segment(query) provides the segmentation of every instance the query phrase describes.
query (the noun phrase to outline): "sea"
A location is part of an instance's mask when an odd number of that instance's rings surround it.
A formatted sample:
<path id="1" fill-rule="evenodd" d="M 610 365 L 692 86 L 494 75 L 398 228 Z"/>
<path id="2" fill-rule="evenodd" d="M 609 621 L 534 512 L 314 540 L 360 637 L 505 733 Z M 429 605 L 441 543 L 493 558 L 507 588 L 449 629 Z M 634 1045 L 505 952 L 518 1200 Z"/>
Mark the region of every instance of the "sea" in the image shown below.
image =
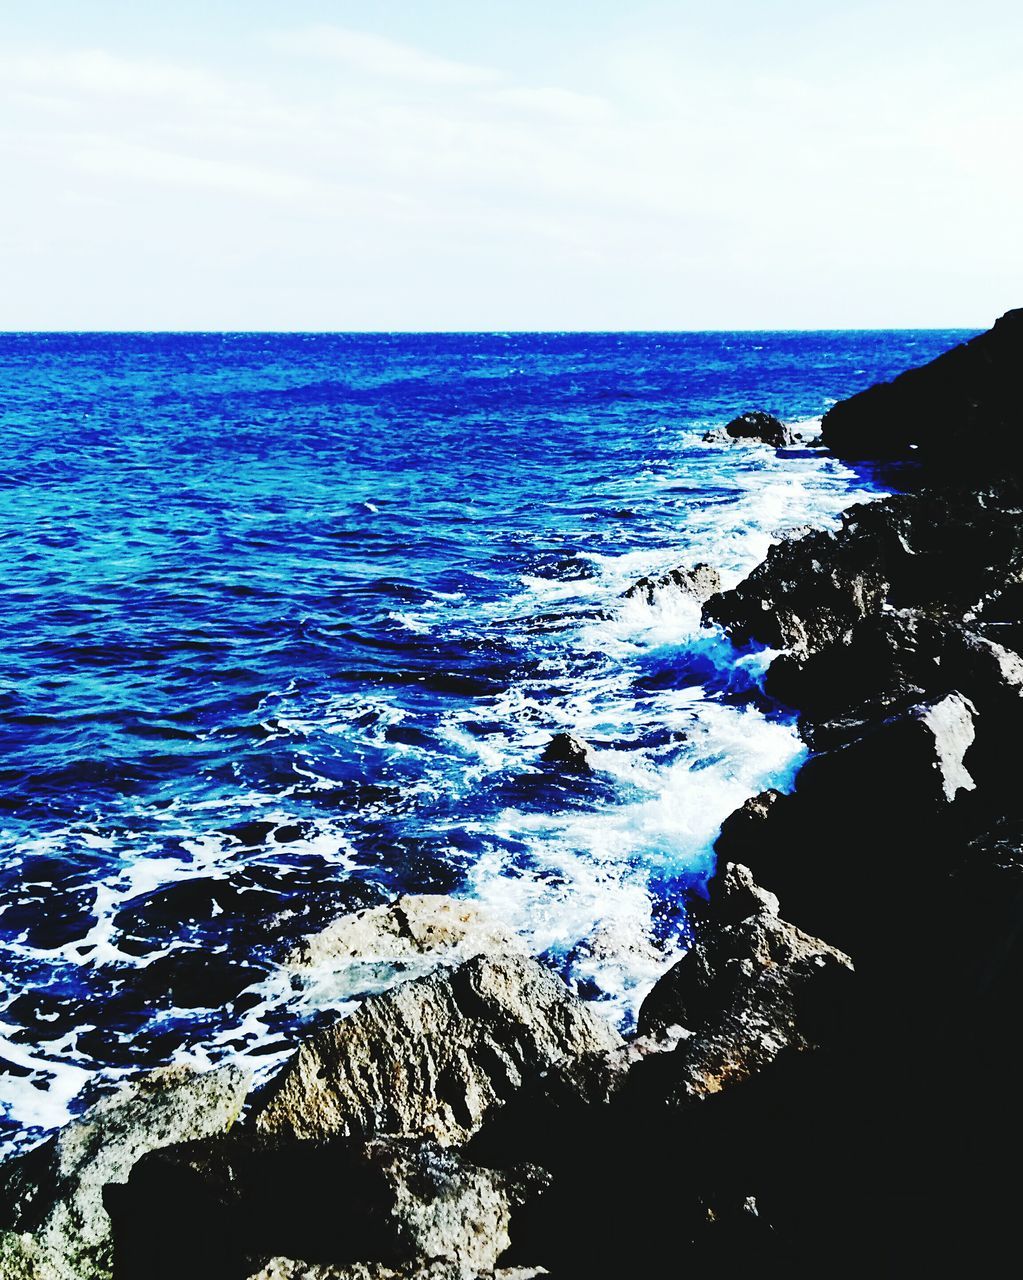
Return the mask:
<path id="1" fill-rule="evenodd" d="M 959 331 L 797 333 L 5 334 L 0 346 L 0 1152 L 24 1149 L 128 1073 L 168 1063 L 244 1060 L 263 1078 L 291 1051 L 298 1033 L 348 1010 L 396 973 L 385 957 L 358 982 L 323 967 L 297 972 L 283 961 L 298 942 L 342 915 L 410 894 L 450 894 L 477 902 L 625 1030 L 646 991 L 686 949 L 688 903 L 704 892 L 720 822 L 746 798 L 769 786 L 788 790 L 805 755 L 791 713 L 762 692 L 769 651 L 734 647 L 677 588 L 623 596 L 637 579 L 705 561 L 732 586 L 794 529 L 835 525 L 842 509 L 885 493 L 899 478 L 847 466 L 814 446 L 820 416 L 834 400 L 927 360 L 970 335 Z M 766 409 L 802 430 L 805 440 L 786 450 L 703 438 L 748 409 Z M 572 772 L 542 759 L 559 732 L 586 743 L 590 772 Z"/>

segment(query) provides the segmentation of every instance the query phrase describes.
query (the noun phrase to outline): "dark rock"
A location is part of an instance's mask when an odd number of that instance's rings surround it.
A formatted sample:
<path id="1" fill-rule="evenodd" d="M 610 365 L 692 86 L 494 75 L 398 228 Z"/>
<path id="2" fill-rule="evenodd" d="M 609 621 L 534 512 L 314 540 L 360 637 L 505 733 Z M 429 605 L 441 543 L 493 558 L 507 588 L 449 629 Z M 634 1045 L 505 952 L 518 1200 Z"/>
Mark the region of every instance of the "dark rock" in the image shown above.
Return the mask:
<path id="1" fill-rule="evenodd" d="M 390 1133 L 432 1136 L 444 1143 L 464 1142 L 479 1126 L 487 1114 L 513 1096 L 525 1080 L 563 1058 L 617 1047 L 622 1040 L 594 1009 L 572 996 L 562 981 L 531 959 L 508 957 L 480 957 L 366 1000 L 356 1013 L 306 1041 L 254 1109 L 254 1122 L 261 1133 L 320 1139 L 339 1134 L 361 1136 Z"/>
<path id="2" fill-rule="evenodd" d="M 690 569 L 685 567 L 676 568 L 659 577 L 642 577 L 623 593 L 623 598 L 642 598 L 652 605 L 658 591 L 668 589 L 677 590 L 701 603 L 722 589 L 719 571 L 707 564 L 699 563 Z"/>
<path id="3" fill-rule="evenodd" d="M 567 733 L 560 732 L 554 735 L 541 754 L 542 763 L 558 766 L 564 772 L 587 773 L 592 772 L 588 757 L 588 747 L 583 741 Z"/>
<path id="4" fill-rule="evenodd" d="M 377 1263 L 409 1274 L 438 1261 L 468 1277 L 491 1272 L 508 1245 L 511 1210 L 543 1190 L 548 1179 L 531 1166 L 499 1171 L 481 1167 L 427 1139 L 386 1137 L 367 1142 L 271 1142 L 240 1134 L 227 1139 L 174 1146 L 150 1153 L 136 1164 L 126 1185 L 108 1189 L 108 1202 L 114 1226 L 118 1280 L 241 1280 L 250 1275 L 258 1258 L 298 1257 L 317 1267 Z"/>
<path id="5" fill-rule="evenodd" d="M 671 1053 L 658 1058 L 655 1067 L 662 1082 L 670 1080 L 669 1095 L 679 1098 L 717 1092 L 764 1069 L 782 1053 L 812 1050 L 828 1039 L 847 999 L 853 966 L 846 955 L 779 919 L 777 899 L 757 887 L 747 869 L 730 864 L 719 877 L 720 921 L 706 925 L 691 949 L 655 986 L 639 1010 L 640 1034 L 663 1034 L 673 1027 L 685 1027 L 690 1033 Z"/>
<path id="6" fill-rule="evenodd" d="M 1023 434 L 1019 429 L 1023 359 L 1023 309 L 1004 314 L 989 331 L 947 352 L 927 365 L 907 371 L 889 383 L 879 384 L 831 407 L 822 423 L 822 440 L 838 456 L 857 459 L 918 458 L 961 479 L 965 473 L 984 471 L 1005 475 L 1018 468 L 1023 451 Z"/>
<path id="7" fill-rule="evenodd" d="M 5 1276 L 17 1277 L 16 1259 L 27 1274 L 46 1280 L 99 1280 L 112 1274 L 110 1223 L 103 1201 L 104 1187 L 125 1181 L 135 1162 L 147 1152 L 169 1143 L 222 1133 L 232 1126 L 240 1111 L 250 1079 L 247 1073 L 230 1065 L 202 1075 L 184 1068 L 171 1068 L 143 1075 L 66 1126 L 57 1135 L 25 1156 L 8 1161 L 0 1170 L 0 1260 L 6 1260 Z"/>
<path id="8" fill-rule="evenodd" d="M 772 546 L 765 561 L 733 590 L 712 597 L 704 607 L 704 619 L 724 625 L 738 642 L 754 640 L 804 658 L 831 645 L 848 642 L 857 623 L 885 608 L 914 609 L 957 622 L 985 608 L 990 610 L 1009 585 L 1023 581 L 1023 505 L 1014 484 L 975 491 L 927 490 L 849 509 L 837 534 L 823 531 Z"/>
<path id="9" fill-rule="evenodd" d="M 742 414 L 729 422 L 724 429 L 727 435 L 734 439 L 753 440 L 760 441 L 775 448 L 782 448 L 795 442 L 792 431 L 774 416 L 763 411 L 751 411 Z"/>

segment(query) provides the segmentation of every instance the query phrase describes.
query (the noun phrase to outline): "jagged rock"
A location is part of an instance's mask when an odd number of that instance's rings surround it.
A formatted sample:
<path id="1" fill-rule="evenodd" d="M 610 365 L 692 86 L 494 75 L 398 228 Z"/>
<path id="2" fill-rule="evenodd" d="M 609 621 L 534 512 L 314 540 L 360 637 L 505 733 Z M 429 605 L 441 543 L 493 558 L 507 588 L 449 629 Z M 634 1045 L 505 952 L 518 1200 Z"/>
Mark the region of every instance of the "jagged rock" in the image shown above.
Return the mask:
<path id="1" fill-rule="evenodd" d="M 769 789 L 747 800 L 723 822 L 716 846 L 720 866 L 743 865 L 764 841 L 764 828 L 776 805 L 785 802 L 786 797 L 777 789 Z"/>
<path id="2" fill-rule="evenodd" d="M 964 616 L 981 610 L 997 615 L 999 599 L 1023 579 L 1023 506 L 1014 483 L 973 491 L 927 490 L 849 509 L 838 532 L 821 531 L 772 546 L 765 561 L 734 589 L 714 596 L 704 606 L 704 619 L 724 625 L 738 642 L 755 641 L 790 652 L 801 659 L 835 644 L 847 643 L 857 623 L 887 607 L 922 610 L 937 618 L 961 622 Z"/>
<path id="3" fill-rule="evenodd" d="M 727 435 L 733 439 L 754 440 L 762 442 L 776 448 L 784 447 L 793 443 L 794 439 L 792 431 L 774 416 L 763 411 L 751 411 L 742 414 L 729 422 L 724 429 Z"/>
<path id="4" fill-rule="evenodd" d="M 440 1262 L 465 1277 L 491 1273 L 510 1242 L 509 1225 L 512 1211 L 547 1186 L 546 1174 L 530 1165 L 498 1171 L 473 1164 L 452 1150 L 423 1138 L 379 1138 L 363 1144 L 340 1139 L 325 1143 L 266 1142 L 247 1133 L 217 1142 L 191 1143 L 152 1152 L 137 1163 L 126 1185 L 110 1189 L 109 1200 L 114 1224 L 118 1280 L 233 1280 L 250 1274 L 254 1257 L 301 1258 L 325 1267 L 344 1268 L 373 1263 L 408 1274 Z"/>
<path id="5" fill-rule="evenodd" d="M 283 962 L 288 967 L 302 971 L 316 966 L 352 970 L 352 990 L 365 989 L 370 972 L 380 969 L 391 975 L 396 968 L 422 972 L 442 961 L 450 964 L 480 954 L 522 954 L 526 950 L 522 941 L 476 902 L 443 895 L 405 895 L 395 902 L 344 916 L 323 930 L 302 940 Z"/>
<path id="6" fill-rule="evenodd" d="M 453 970 L 445 970 L 367 1000 L 356 1013 L 306 1041 L 254 1109 L 258 1131 L 318 1139 L 336 1134 L 367 1136 L 383 1133 L 429 1135 L 446 1144 L 466 1141 L 492 1109 L 508 1100 L 527 1078 L 565 1057 L 617 1047 L 622 1038 L 591 1008 L 571 995 L 561 980 L 530 959 L 514 957 L 478 957 Z"/>
<path id="7" fill-rule="evenodd" d="M 722 877 L 722 923 L 706 925 L 691 949 L 655 986 L 639 1010 L 640 1034 L 662 1033 L 679 1025 L 693 1033 L 657 1065 L 662 1075 L 674 1075 L 672 1090 L 678 1097 L 717 1092 L 766 1068 L 780 1053 L 813 1049 L 825 1040 L 846 995 L 853 966 L 846 955 L 778 918 L 777 898 L 758 889 L 747 868 L 729 866 Z"/>
<path id="8" fill-rule="evenodd" d="M 555 765 L 565 772 L 588 773 L 592 771 L 589 761 L 587 743 L 567 733 L 560 732 L 554 735 L 541 754 L 541 761 L 546 764 Z"/>
<path id="9" fill-rule="evenodd" d="M 876 385 L 833 406 L 822 419 L 822 440 L 838 456 L 857 459 L 914 458 L 951 470 L 960 480 L 964 474 L 986 469 L 1003 475 L 1019 464 L 1023 443 L 1019 429 L 1020 397 L 1020 369 L 1023 364 L 1023 310 L 1012 310 L 1000 318 L 991 330 L 947 352 L 925 366 L 909 370 L 888 383 Z"/>
<path id="10" fill-rule="evenodd" d="M 658 591 L 669 589 L 678 591 L 701 603 L 721 591 L 721 579 L 718 570 L 702 561 L 691 568 L 680 567 L 658 577 L 644 576 L 622 594 L 623 598 L 641 598 L 653 605 Z"/>
<path id="11" fill-rule="evenodd" d="M 137 1160 L 148 1151 L 165 1144 L 226 1131 L 238 1117 L 248 1088 L 249 1074 L 232 1065 L 202 1074 L 183 1068 L 170 1068 L 143 1075 L 68 1124 L 47 1142 L 26 1155 L 7 1162 L 0 1170 L 0 1226 L 10 1233 L 0 1251 L 12 1276 L 18 1276 L 17 1266 L 38 1280 L 98 1280 L 111 1274 L 110 1222 L 103 1202 L 103 1187 L 124 1181 Z"/>
<path id="12" fill-rule="evenodd" d="M 257 1272 L 251 1275 L 247 1280 L 466 1280 L 466 1273 L 459 1265 L 442 1262 L 434 1262 L 424 1267 L 396 1270 L 379 1263 L 358 1263 L 343 1267 L 325 1266 L 310 1264 L 286 1258 L 275 1258 L 270 1260 Z M 544 1269 L 535 1267 L 500 1268 L 493 1272 L 474 1272 L 471 1280 L 535 1280 L 549 1273 Z"/>

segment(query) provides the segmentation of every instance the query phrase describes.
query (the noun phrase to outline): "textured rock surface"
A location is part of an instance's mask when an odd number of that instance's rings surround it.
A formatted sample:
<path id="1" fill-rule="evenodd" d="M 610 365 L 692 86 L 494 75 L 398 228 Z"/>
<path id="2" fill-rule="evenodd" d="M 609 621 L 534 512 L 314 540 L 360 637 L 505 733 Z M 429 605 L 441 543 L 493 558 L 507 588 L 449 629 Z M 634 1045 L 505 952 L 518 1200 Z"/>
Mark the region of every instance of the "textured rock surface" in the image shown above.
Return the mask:
<path id="1" fill-rule="evenodd" d="M 22 1242 L 9 1235 L 0 1253 L 14 1277 L 20 1264 L 30 1276 L 29 1258 L 41 1280 L 97 1280 L 111 1273 L 110 1222 L 102 1199 L 105 1185 L 125 1181 L 138 1158 L 155 1147 L 228 1130 L 239 1114 L 249 1083 L 248 1073 L 232 1066 L 201 1074 L 183 1068 L 157 1071 L 139 1078 L 68 1125 L 52 1139 L 25 1156 L 8 1162 L 0 1171 L 0 1222 L 9 1233 L 28 1234 L 30 1239 Z"/>
<path id="2" fill-rule="evenodd" d="M 462 1276 L 489 1275 L 510 1243 L 509 1226 L 513 1210 L 544 1190 L 547 1176 L 531 1166 L 500 1170 L 482 1167 L 427 1139 L 381 1138 L 362 1143 L 339 1139 L 326 1143 L 276 1143 L 241 1134 L 218 1142 L 192 1143 L 153 1152 L 138 1162 L 127 1184 L 113 1189 L 110 1198 L 115 1231 L 117 1280 L 175 1280 L 185 1273 L 195 1280 L 233 1280 L 250 1274 L 259 1258 L 295 1258 L 307 1265 L 343 1269 L 363 1264 L 410 1272 L 438 1262 Z"/>
<path id="3" fill-rule="evenodd" d="M 479 954 L 522 954 L 523 943 L 482 907 L 472 901 L 441 895 L 405 895 L 393 903 L 342 917 L 320 932 L 303 940 L 287 958 L 284 964 L 296 969 L 324 966 L 348 967 L 361 965 L 414 966 L 424 959 L 452 962 Z"/>
<path id="4" fill-rule="evenodd" d="M 593 1009 L 572 996 L 562 982 L 531 959 L 478 957 L 453 970 L 446 970 L 366 1001 L 356 1013 L 306 1041 L 257 1106 L 255 1121 L 258 1131 L 319 1139 L 336 1134 L 367 1135 L 382 1133 L 426 1134 L 446 1143 L 462 1142 L 476 1130 L 487 1113 L 513 1095 L 525 1079 L 565 1057 L 617 1047 L 622 1039 Z"/>
<path id="5" fill-rule="evenodd" d="M 779 919 L 777 900 L 754 884 L 748 869 L 732 865 L 719 878 L 718 919 L 704 927 L 690 951 L 655 985 L 640 1010 L 639 1029 L 642 1034 L 662 1033 L 680 1025 L 692 1033 L 656 1065 L 663 1079 L 674 1076 L 670 1092 L 677 1097 L 715 1093 L 766 1068 L 782 1053 L 814 1049 L 827 1040 L 849 994 L 852 965 L 847 955 Z"/>
<path id="6" fill-rule="evenodd" d="M 659 591 L 676 590 L 702 603 L 721 590 L 721 579 L 719 571 L 706 563 L 699 563 L 691 568 L 683 567 L 677 568 L 659 577 L 644 576 L 623 593 L 623 598 L 642 598 L 652 605 Z"/>
<path id="7" fill-rule="evenodd" d="M 705 619 L 723 624 L 740 641 L 756 640 L 804 658 L 833 644 L 848 642 L 857 623 L 885 607 L 918 609 L 958 622 L 969 616 L 1002 622 L 998 603 L 1023 580 L 1023 506 L 1013 483 L 971 491 L 933 490 L 895 496 L 867 506 L 854 506 L 845 515 L 838 533 L 823 531 L 772 546 L 766 559 L 735 589 L 712 597 L 704 607 Z M 1018 605 L 1012 601 L 1012 616 L 1018 616 Z"/>
<path id="8" fill-rule="evenodd" d="M 276 1258 L 270 1260 L 247 1280 L 467 1280 L 465 1271 L 458 1265 L 437 1261 L 424 1267 L 396 1270 L 381 1263 L 358 1263 L 343 1267 L 312 1264 L 285 1258 Z M 527 1267 L 499 1268 L 493 1272 L 473 1272 L 470 1280 L 534 1280 L 548 1274 L 543 1268 Z"/>

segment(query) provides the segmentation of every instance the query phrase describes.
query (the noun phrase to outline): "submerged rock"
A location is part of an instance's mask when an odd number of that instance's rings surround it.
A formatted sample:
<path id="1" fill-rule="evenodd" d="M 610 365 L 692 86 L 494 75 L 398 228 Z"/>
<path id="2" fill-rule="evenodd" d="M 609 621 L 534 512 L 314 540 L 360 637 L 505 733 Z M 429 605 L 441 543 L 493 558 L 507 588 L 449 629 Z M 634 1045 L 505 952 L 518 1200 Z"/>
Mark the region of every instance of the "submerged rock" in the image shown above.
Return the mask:
<path id="1" fill-rule="evenodd" d="M 445 895 L 404 895 L 393 903 L 344 916 L 321 931 L 302 940 L 286 958 L 285 965 L 298 971 L 316 967 L 357 967 L 363 964 L 405 968 L 417 967 L 423 962 L 456 962 L 480 954 L 523 954 L 525 944 L 478 903 Z"/>
<path id="2" fill-rule="evenodd" d="M 624 599 L 641 598 L 653 605 L 659 590 L 675 590 L 701 603 L 721 591 L 721 579 L 718 570 L 702 561 L 691 568 L 679 567 L 659 577 L 643 576 L 622 594 Z"/>
<path id="3" fill-rule="evenodd" d="M 136 1161 L 147 1152 L 166 1144 L 226 1132 L 238 1118 L 249 1084 L 249 1073 L 230 1065 L 202 1074 L 183 1068 L 167 1068 L 140 1077 L 69 1124 L 47 1142 L 26 1155 L 7 1162 L 0 1170 L 0 1226 L 10 1234 L 0 1244 L 0 1258 L 6 1258 L 5 1278 L 22 1274 L 43 1280 L 100 1280 L 112 1273 L 110 1221 L 103 1202 L 104 1187 L 125 1181 Z"/>
<path id="4" fill-rule="evenodd" d="M 593 1009 L 572 995 L 562 981 L 534 961 L 517 957 L 478 957 L 456 968 L 406 983 L 383 995 L 370 998 L 352 1015 L 306 1041 L 256 1106 L 254 1120 L 259 1133 L 322 1139 L 336 1134 L 369 1136 L 381 1133 L 427 1135 L 447 1144 L 463 1142 L 530 1077 L 563 1058 L 621 1045 L 621 1038 Z"/>
<path id="5" fill-rule="evenodd" d="M 336 1274 L 373 1265 L 409 1276 L 436 1264 L 464 1278 L 491 1273 L 510 1242 L 509 1227 L 513 1210 L 546 1188 L 547 1176 L 531 1166 L 498 1171 L 476 1165 L 455 1152 L 424 1138 L 379 1138 L 368 1142 L 276 1143 L 241 1134 L 225 1140 L 168 1147 L 140 1159 L 127 1184 L 113 1189 L 109 1200 L 114 1221 L 118 1280 L 231 1280 L 251 1274 L 254 1259 L 271 1257 L 305 1259 Z M 282 1273 L 301 1274 L 294 1261 Z"/>
<path id="6" fill-rule="evenodd" d="M 554 735 L 543 751 L 540 758 L 543 763 L 557 766 L 565 772 L 586 773 L 591 772 L 587 744 L 580 739 L 567 733 L 561 732 Z"/>

